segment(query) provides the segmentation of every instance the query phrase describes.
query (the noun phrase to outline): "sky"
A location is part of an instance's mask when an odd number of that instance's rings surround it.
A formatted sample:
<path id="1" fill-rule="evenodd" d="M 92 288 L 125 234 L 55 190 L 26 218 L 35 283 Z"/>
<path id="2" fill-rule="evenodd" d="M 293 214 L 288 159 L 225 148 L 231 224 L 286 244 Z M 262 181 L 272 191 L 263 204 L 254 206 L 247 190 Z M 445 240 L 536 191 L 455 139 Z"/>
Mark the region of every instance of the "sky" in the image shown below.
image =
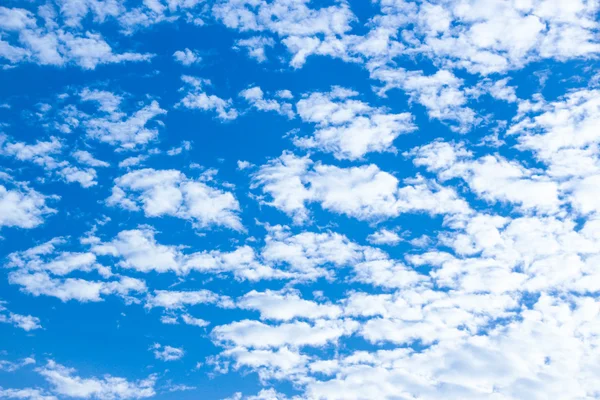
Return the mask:
<path id="1" fill-rule="evenodd" d="M 0 398 L 38 400 L 87 399 L 106 400 L 151 399 L 203 400 L 600 399 L 600 64 L 599 2 L 594 0 L 24 0 L 3 0 L 0 5 Z"/>

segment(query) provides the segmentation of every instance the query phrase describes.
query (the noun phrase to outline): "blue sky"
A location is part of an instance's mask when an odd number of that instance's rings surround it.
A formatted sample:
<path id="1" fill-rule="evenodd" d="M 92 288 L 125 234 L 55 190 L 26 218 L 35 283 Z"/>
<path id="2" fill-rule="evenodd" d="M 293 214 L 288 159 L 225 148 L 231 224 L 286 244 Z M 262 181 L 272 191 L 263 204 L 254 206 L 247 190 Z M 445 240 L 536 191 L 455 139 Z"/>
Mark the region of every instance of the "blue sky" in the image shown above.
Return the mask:
<path id="1" fill-rule="evenodd" d="M 282 0 L 52 0 L 45 2 L 7 0 L 0 10 L 0 399 L 248 399 L 600 399 L 598 346 L 600 334 L 600 250 L 600 96 L 598 3 L 592 0 L 376 0 L 369 2 Z"/>

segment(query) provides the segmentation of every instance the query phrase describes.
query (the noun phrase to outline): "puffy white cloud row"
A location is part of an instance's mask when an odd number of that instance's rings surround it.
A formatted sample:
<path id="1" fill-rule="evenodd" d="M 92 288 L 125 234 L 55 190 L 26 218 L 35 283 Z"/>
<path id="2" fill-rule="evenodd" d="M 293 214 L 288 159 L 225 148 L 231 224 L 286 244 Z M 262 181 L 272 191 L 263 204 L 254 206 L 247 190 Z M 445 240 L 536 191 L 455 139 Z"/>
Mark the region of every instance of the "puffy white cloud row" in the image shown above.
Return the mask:
<path id="1" fill-rule="evenodd" d="M 14 399 L 45 400 L 55 400 L 66 397 L 73 398 L 107 400 L 118 400 L 137 399 L 153 397 L 156 393 L 154 388 L 158 377 L 151 375 L 145 379 L 134 381 L 130 381 L 125 378 L 105 375 L 101 378 L 93 377 L 85 378 L 77 375 L 76 369 L 66 367 L 52 360 L 48 360 L 46 364 L 35 368 L 35 372 L 45 379 L 50 388 L 45 389 L 37 388 L 24 388 L 20 389 L 0 387 L 0 394 L 3 398 Z M 18 368 L 36 364 L 36 360 L 32 358 L 26 358 L 19 364 Z"/>
<path id="2" fill-rule="evenodd" d="M 319 203 L 323 209 L 362 220 L 382 220 L 394 217 L 404 213 L 414 213 L 423 212 L 431 214 L 467 214 L 471 211 L 468 203 L 461 199 L 454 189 L 442 186 L 434 181 L 430 181 L 418 176 L 413 179 L 406 179 L 406 186 L 401 186 L 398 179 L 389 173 L 382 171 L 374 164 L 345 168 L 313 162 L 308 156 L 300 157 L 285 151 L 281 156 L 262 166 L 253 176 L 255 187 L 260 187 L 267 197 L 263 201 L 293 217 L 296 223 L 306 222 L 310 216 L 307 204 L 314 202 Z"/>
<path id="3" fill-rule="evenodd" d="M 102 64 L 147 61 L 152 58 L 153 54 L 128 52 L 120 53 L 114 52 L 112 47 L 106 42 L 101 34 L 85 30 L 79 30 L 75 31 L 57 23 L 57 9 L 50 3 L 39 8 L 36 15 L 31 11 L 21 8 L 0 7 L 0 30 L 3 34 L 3 39 L 0 39 L 0 58 L 6 59 L 12 64 L 27 61 L 32 61 L 43 65 L 62 66 L 72 63 L 86 69 L 93 69 Z"/>

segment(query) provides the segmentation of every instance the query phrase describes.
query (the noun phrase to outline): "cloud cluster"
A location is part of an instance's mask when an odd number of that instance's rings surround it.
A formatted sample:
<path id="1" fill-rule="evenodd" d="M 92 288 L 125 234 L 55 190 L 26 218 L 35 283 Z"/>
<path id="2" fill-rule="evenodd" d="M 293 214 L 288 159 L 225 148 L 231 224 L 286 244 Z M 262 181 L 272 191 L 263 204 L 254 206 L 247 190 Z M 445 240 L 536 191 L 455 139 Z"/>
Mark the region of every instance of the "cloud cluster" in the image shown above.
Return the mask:
<path id="1" fill-rule="evenodd" d="M 296 223 L 302 223 L 309 218 L 308 204 L 314 202 L 319 203 L 323 209 L 338 214 L 342 214 L 362 220 L 382 220 L 394 217 L 404 213 L 455 214 L 467 214 L 471 211 L 468 205 L 452 188 L 443 187 L 434 181 L 429 181 L 421 177 L 405 180 L 406 185 L 402 186 L 396 177 L 380 169 L 374 164 L 345 168 L 313 162 L 310 158 L 297 156 L 286 151 L 279 157 L 262 166 L 253 176 L 256 187 L 260 188 L 271 199 L 264 202 L 293 217 Z"/>

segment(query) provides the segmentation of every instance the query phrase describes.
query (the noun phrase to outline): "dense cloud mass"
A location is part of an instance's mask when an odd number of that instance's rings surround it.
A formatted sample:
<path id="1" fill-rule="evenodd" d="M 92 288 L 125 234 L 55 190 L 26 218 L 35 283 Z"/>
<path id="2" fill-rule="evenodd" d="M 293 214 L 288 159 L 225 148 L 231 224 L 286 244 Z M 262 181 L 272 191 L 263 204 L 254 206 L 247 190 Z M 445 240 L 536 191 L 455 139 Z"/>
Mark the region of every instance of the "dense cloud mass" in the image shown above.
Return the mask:
<path id="1" fill-rule="evenodd" d="M 600 399 L 600 77 L 600 4 L 593 0 L 185 0 L 7 0 L 0 9 L 0 399 L 58 400 L 203 399 L 243 400 L 548 399 Z"/>

